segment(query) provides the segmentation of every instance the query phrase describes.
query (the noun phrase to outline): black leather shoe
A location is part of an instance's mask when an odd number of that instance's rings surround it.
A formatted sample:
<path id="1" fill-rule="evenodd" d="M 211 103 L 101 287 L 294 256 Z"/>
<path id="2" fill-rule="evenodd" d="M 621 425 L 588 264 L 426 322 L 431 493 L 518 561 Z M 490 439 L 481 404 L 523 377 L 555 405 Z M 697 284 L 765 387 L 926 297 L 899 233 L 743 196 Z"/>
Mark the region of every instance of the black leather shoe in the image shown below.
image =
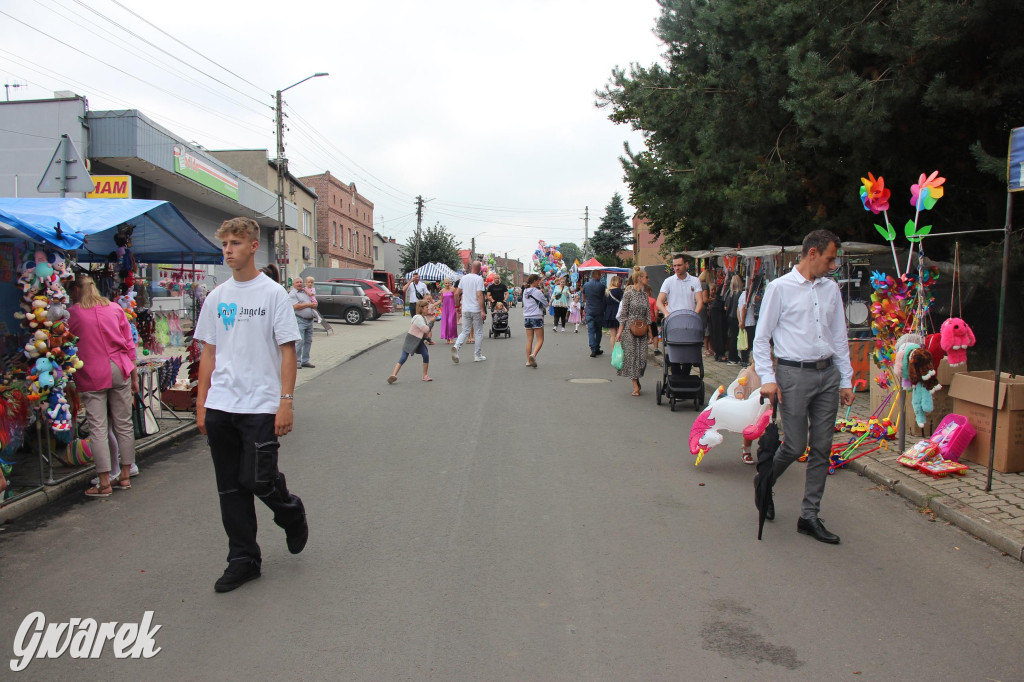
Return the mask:
<path id="1" fill-rule="evenodd" d="M 829 544 L 840 544 L 840 537 L 835 534 L 828 531 L 820 519 L 809 520 L 802 517 L 798 521 L 798 532 L 802 534 L 808 535 L 821 542 Z"/>
<path id="2" fill-rule="evenodd" d="M 316 366 L 310 362 L 306 362 L 301 365 L 301 367 L 310 368 L 315 368 Z"/>
<path id="3" fill-rule="evenodd" d="M 596 357 L 597 357 L 598 353 L 595 351 L 596 352 L 591 352 L 590 355 L 591 358 Z"/>
<path id="4" fill-rule="evenodd" d="M 774 503 L 773 499 L 769 499 L 766 510 L 765 519 L 772 522 L 775 518 L 775 510 Z"/>
<path id="5" fill-rule="evenodd" d="M 597 355 L 601 355 L 605 352 L 601 349 L 598 349 L 596 352 Z"/>
<path id="6" fill-rule="evenodd" d="M 232 591 L 247 582 L 260 577 L 261 573 L 260 566 L 254 561 L 234 561 L 229 563 L 222 576 L 215 582 L 215 592 L 222 593 Z"/>
<path id="7" fill-rule="evenodd" d="M 301 525 L 296 527 L 290 531 L 286 531 L 286 541 L 289 552 L 293 554 L 297 554 L 301 552 L 305 546 L 307 542 L 309 534 L 309 528 L 307 519 L 304 516 Z"/>

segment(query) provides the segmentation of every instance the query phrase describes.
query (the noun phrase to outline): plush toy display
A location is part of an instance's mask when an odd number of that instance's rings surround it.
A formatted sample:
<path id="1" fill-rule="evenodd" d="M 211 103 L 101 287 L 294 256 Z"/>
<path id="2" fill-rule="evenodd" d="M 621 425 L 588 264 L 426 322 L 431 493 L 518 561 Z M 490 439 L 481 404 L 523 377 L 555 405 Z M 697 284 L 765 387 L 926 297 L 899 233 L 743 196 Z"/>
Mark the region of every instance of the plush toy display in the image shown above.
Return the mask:
<path id="1" fill-rule="evenodd" d="M 690 453 L 696 457 L 695 466 L 700 464 L 704 456 L 710 449 L 723 441 L 723 436 L 719 431 L 724 430 L 742 433 L 744 438 L 754 441 L 760 437 L 771 419 L 770 404 L 760 402 L 760 392 L 754 391 L 746 400 L 733 397 L 736 385 L 743 380 L 736 380 L 727 390 L 721 386 L 711 398 L 708 405 L 697 418 L 691 428 L 689 439 Z"/>
<path id="2" fill-rule="evenodd" d="M 915 418 L 918 427 L 923 428 L 926 421 L 926 415 L 934 409 L 932 394 L 942 387 L 937 380 L 931 354 L 917 343 L 907 342 L 898 348 L 897 353 L 898 364 L 897 371 L 901 376 L 904 388 L 910 391 Z"/>
<path id="3" fill-rule="evenodd" d="M 960 318 L 952 317 L 943 322 L 940 329 L 941 345 L 948 358 L 949 366 L 954 367 L 965 364 L 967 358 L 966 349 L 975 344 L 975 337 L 972 330 L 966 322 Z"/>

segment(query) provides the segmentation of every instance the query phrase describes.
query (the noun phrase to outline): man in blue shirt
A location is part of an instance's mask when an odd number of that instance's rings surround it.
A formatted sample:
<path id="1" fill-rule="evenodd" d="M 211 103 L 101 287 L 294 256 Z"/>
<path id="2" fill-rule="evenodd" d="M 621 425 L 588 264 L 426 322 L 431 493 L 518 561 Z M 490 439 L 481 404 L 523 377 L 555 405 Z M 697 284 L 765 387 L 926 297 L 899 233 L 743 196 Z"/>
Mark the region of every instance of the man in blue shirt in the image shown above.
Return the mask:
<path id="1" fill-rule="evenodd" d="M 600 282 L 601 273 L 595 269 L 591 274 L 591 279 L 584 285 L 582 299 L 585 306 L 590 347 L 591 351 L 590 357 L 595 357 L 603 353 L 600 347 L 602 335 L 602 324 L 604 316 L 605 285 Z"/>

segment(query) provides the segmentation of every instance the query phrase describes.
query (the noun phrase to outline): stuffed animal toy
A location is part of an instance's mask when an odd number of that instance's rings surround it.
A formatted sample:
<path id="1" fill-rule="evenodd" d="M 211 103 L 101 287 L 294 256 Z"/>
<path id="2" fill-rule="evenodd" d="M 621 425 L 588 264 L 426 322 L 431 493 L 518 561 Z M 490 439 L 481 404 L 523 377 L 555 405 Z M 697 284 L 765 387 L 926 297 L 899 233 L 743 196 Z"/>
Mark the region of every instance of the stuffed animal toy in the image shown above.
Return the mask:
<path id="1" fill-rule="evenodd" d="M 907 344 L 904 359 L 903 373 L 905 380 L 910 383 L 912 403 L 915 415 L 915 420 L 919 428 L 923 428 L 926 420 L 926 415 L 934 409 L 932 394 L 942 387 L 938 382 L 930 353 L 925 349 L 915 344 Z"/>
<path id="2" fill-rule="evenodd" d="M 937 367 L 942 360 L 942 359 L 946 357 L 946 353 L 941 346 L 941 334 L 937 333 L 926 335 L 924 347 L 928 350 L 932 357 L 933 362 Z"/>
<path id="3" fill-rule="evenodd" d="M 49 408 L 46 413 L 50 420 L 52 429 L 57 437 L 58 441 L 66 443 L 70 440 L 71 426 L 72 423 L 71 412 L 67 399 L 63 391 L 54 390 L 50 394 L 48 401 Z"/>
<path id="4" fill-rule="evenodd" d="M 966 363 L 967 358 L 966 349 L 975 344 L 975 337 L 972 330 L 966 322 L 960 318 L 950 318 L 943 322 L 940 328 L 941 346 L 946 352 L 950 366 L 955 367 Z"/>
<path id="5" fill-rule="evenodd" d="M 771 418 L 770 404 L 760 402 L 760 392 L 755 391 L 747 398 L 743 400 L 733 397 L 734 385 L 727 392 L 724 387 L 720 387 L 710 400 L 708 405 L 697 418 L 691 428 L 689 439 L 689 446 L 692 455 L 696 456 L 695 466 L 701 462 L 703 457 L 710 449 L 723 441 L 723 437 L 719 431 L 724 430 L 742 433 L 744 438 L 752 441 L 758 439 L 766 428 Z"/>
<path id="6" fill-rule="evenodd" d="M 33 368 L 33 372 L 36 377 L 36 380 L 40 388 L 44 391 L 54 387 L 54 377 L 53 373 L 54 367 L 53 361 L 46 357 L 41 357 L 36 360 Z"/>

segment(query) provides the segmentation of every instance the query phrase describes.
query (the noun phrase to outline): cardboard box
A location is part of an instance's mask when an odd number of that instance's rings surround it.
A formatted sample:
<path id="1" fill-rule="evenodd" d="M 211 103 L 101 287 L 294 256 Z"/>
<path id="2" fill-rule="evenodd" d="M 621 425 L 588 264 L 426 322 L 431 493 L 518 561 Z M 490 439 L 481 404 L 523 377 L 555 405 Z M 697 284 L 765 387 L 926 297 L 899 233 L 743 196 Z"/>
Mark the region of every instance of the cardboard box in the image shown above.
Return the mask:
<path id="1" fill-rule="evenodd" d="M 193 387 L 192 389 L 169 389 L 163 392 L 161 396 L 161 401 L 168 407 L 175 411 L 190 411 L 195 409 L 197 388 Z"/>
<path id="2" fill-rule="evenodd" d="M 953 412 L 965 416 L 978 433 L 968 446 L 962 458 L 986 467 L 988 463 L 992 430 L 992 414 L 995 372 L 990 370 L 955 374 L 948 394 L 953 398 Z M 994 469 L 1004 473 L 1014 473 L 1024 471 L 1024 378 L 1002 373 L 1000 381 L 999 394 L 997 398 L 998 416 L 996 435 Z"/>

